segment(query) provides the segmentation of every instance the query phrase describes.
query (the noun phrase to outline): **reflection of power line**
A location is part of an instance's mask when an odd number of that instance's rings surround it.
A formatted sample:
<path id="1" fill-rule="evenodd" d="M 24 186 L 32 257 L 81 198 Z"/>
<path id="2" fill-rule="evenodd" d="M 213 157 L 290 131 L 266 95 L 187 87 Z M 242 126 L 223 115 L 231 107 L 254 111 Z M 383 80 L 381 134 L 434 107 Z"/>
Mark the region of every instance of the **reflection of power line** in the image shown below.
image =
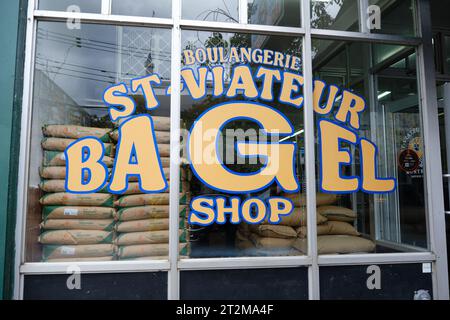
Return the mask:
<path id="1" fill-rule="evenodd" d="M 118 73 L 114 71 L 109 71 L 102 69 L 85 66 L 76 64 L 73 64 L 65 62 L 59 60 L 55 60 L 47 58 L 42 57 L 38 55 L 36 58 L 37 62 L 41 61 L 41 64 L 45 64 L 45 66 L 55 67 L 54 65 L 50 65 L 53 64 L 62 64 L 65 66 L 69 66 L 82 69 L 94 71 L 100 71 L 98 72 L 103 73 L 105 74 L 101 76 L 109 76 L 108 74 L 114 75 L 114 76 Z M 126 75 L 132 76 L 136 76 L 137 77 L 141 75 L 127 73 Z M 50 64 L 47 63 L 50 62 Z"/>
<path id="2" fill-rule="evenodd" d="M 38 65 L 42 66 L 46 68 L 53 68 L 68 71 L 79 73 L 87 75 L 91 75 L 99 77 L 103 77 L 111 80 L 115 80 L 115 77 L 106 75 L 101 75 L 103 74 L 89 72 L 83 71 L 78 70 L 69 68 L 54 66 L 50 66 L 43 63 L 37 62 L 36 61 L 36 65 Z"/>
<path id="3" fill-rule="evenodd" d="M 121 54 L 133 56 L 138 57 L 145 59 L 147 57 L 145 56 L 123 52 L 124 51 L 120 52 L 113 50 L 108 50 L 100 48 L 94 46 L 86 45 L 80 43 L 62 40 L 58 39 L 54 39 L 47 37 L 48 38 L 43 38 L 39 36 L 38 35 L 38 39 L 42 39 L 44 40 L 57 42 L 68 45 L 73 46 L 75 46 L 79 48 L 83 48 L 93 50 L 104 52 L 106 52 L 116 54 Z"/>
<path id="4" fill-rule="evenodd" d="M 136 56 L 137 54 L 146 55 L 140 57 L 146 58 L 148 53 L 153 51 L 155 56 L 159 56 L 161 60 L 169 58 L 171 55 L 163 51 L 156 51 L 149 48 L 141 48 L 128 46 L 126 47 L 108 43 L 107 45 L 102 44 L 103 42 L 99 41 L 95 41 L 81 37 L 71 36 L 66 35 L 48 31 L 44 31 L 40 30 L 42 31 L 38 31 L 38 38 L 45 39 L 55 41 L 59 40 L 62 43 L 74 45 L 78 47 L 93 48 L 100 49 L 104 49 L 108 52 L 119 53 L 127 52 L 131 53 Z"/>
<path id="5" fill-rule="evenodd" d="M 90 42 L 104 44 L 108 46 L 111 46 L 119 48 L 123 48 L 124 46 L 120 45 L 116 43 L 108 42 L 97 40 L 89 39 L 91 38 L 73 36 L 62 33 L 47 30 L 43 29 L 39 29 L 38 32 L 45 32 L 45 33 L 58 35 L 58 36 L 72 39 L 73 38 L 89 41 Z M 145 54 L 149 51 L 157 52 L 157 51 L 151 48 L 143 48 L 130 46 L 126 46 L 125 48 L 129 49 L 140 50 L 145 50 Z M 165 56 L 170 56 L 170 54 L 160 50 L 157 50 L 167 55 Z"/>
<path id="6" fill-rule="evenodd" d="M 62 75 L 77 78 L 85 80 L 89 80 L 94 81 L 107 83 L 112 84 L 114 84 L 114 81 L 108 81 L 100 79 L 96 79 L 89 77 L 85 77 L 77 75 L 68 74 L 61 72 L 47 70 L 37 69 L 39 70 L 56 75 Z"/>

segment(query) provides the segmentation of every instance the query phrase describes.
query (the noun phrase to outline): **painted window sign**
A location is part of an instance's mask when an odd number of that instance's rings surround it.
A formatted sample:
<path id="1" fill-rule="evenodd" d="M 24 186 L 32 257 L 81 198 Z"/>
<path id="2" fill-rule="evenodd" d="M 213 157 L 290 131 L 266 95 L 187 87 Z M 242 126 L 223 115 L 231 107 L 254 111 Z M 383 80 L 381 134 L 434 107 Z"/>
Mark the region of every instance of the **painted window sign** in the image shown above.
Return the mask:
<path id="1" fill-rule="evenodd" d="M 228 216 L 230 223 L 261 223 L 265 218 L 272 224 L 278 224 L 282 215 L 289 215 L 293 210 L 294 206 L 291 200 L 281 197 L 272 197 L 264 200 L 254 197 L 243 200 L 236 195 L 256 192 L 266 188 L 274 183 L 286 193 L 297 193 L 301 187 L 296 177 L 296 143 L 284 139 L 296 134 L 293 125 L 283 113 L 269 105 L 275 101 L 300 111 L 304 104 L 304 98 L 300 91 L 305 81 L 300 72 L 302 63 L 298 57 L 269 50 L 231 47 L 227 56 L 222 48 L 216 47 L 197 50 L 184 50 L 183 56 L 186 67 L 181 70 L 181 90 L 196 100 L 205 98 L 208 88 L 207 82 L 212 83 L 212 96 L 237 100 L 219 103 L 205 110 L 193 123 L 187 139 L 187 159 L 195 176 L 205 185 L 216 191 L 235 195 L 228 200 L 223 197 L 200 196 L 192 199 L 189 223 L 201 225 L 226 222 Z M 66 167 L 66 191 L 73 193 L 91 193 L 106 187 L 111 193 L 122 194 L 127 190 L 130 177 L 136 178 L 142 193 L 158 193 L 167 190 L 168 184 L 162 168 L 151 114 L 135 115 L 136 105 L 131 95 L 140 92 L 144 95 L 146 109 L 150 111 L 158 108 L 159 104 L 154 89 L 162 83 L 158 74 L 151 74 L 144 77 L 132 79 L 130 83 L 119 83 L 105 89 L 103 98 L 112 121 L 120 121 L 115 161 L 110 178 L 107 166 L 102 162 L 105 150 L 101 141 L 94 137 L 79 138 L 65 149 Z M 333 119 L 322 119 L 317 122 L 319 149 L 319 187 L 322 192 L 340 194 L 360 191 L 368 193 L 389 193 L 396 189 L 396 179 L 389 177 L 379 177 L 377 170 L 378 147 L 371 141 L 358 135 L 360 127 L 360 114 L 367 108 L 364 99 L 353 92 L 319 80 L 314 80 L 314 111 L 321 115 L 329 115 L 334 110 Z M 257 171 L 249 173 L 234 172 L 224 164 L 218 145 L 219 136 L 226 125 L 235 120 L 244 120 L 256 123 L 267 140 L 263 142 L 236 141 L 235 147 L 239 157 L 258 157 L 264 159 L 264 165 Z M 349 149 L 350 145 L 359 150 L 361 162 L 359 176 L 343 176 L 343 167 L 352 164 L 353 160 Z M 225 70 L 221 65 L 213 66 L 188 67 L 198 63 L 203 65 L 206 59 L 224 62 L 228 59 L 234 61 L 229 82 L 225 82 Z M 406 154 L 401 158 L 405 166 L 415 166 L 410 156 Z M 275 96 L 273 88 L 275 84 L 280 86 L 279 94 Z M 165 95 L 172 93 L 169 87 Z M 340 103 L 335 105 L 339 95 Z M 321 98 L 327 94 L 325 101 Z"/>

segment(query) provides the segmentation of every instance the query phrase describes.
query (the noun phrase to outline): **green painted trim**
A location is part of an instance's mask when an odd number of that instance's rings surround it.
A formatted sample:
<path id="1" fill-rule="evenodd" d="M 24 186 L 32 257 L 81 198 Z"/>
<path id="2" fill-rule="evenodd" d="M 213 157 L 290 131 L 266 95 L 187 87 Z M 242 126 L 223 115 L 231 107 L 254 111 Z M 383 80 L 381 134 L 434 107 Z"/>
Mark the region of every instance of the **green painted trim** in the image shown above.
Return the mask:
<path id="1" fill-rule="evenodd" d="M 0 176 L 8 177 L 8 181 L 4 181 L 0 190 L 0 262 L 0 296 L 4 299 L 12 299 L 14 281 L 15 238 L 15 234 L 18 162 L 19 154 L 19 140 L 23 82 L 23 71 L 26 24 L 27 0 L 4 0 L 0 17 L 0 37 L 3 48 L 0 57 L 2 68 L 0 75 L 0 93 L 2 97 L 2 116 L 0 120 L 0 133 L 2 137 L 0 147 L 4 152 L 0 154 Z"/>

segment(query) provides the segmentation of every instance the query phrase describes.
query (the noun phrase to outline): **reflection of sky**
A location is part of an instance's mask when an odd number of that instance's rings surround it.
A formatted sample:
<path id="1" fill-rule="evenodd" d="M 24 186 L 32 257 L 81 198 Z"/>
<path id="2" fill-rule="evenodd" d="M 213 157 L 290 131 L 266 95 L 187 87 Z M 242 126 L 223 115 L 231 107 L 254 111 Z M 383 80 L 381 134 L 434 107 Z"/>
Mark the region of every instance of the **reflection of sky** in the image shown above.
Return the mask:
<path id="1" fill-rule="evenodd" d="M 142 28 L 106 26 L 91 24 L 82 24 L 80 29 L 69 30 L 65 23 L 47 22 L 40 22 L 38 26 L 36 57 L 36 68 L 41 70 L 65 92 L 80 105 L 102 105 L 101 99 L 103 91 L 107 86 L 120 80 L 117 74 L 118 68 L 124 68 L 124 62 L 134 63 L 137 73 L 129 75 L 123 78 L 128 78 L 146 75 L 145 64 L 149 52 L 148 37 L 152 35 L 149 31 L 153 31 L 153 36 L 157 38 L 167 38 L 170 44 L 170 30 Z M 130 31 L 142 31 L 142 41 L 137 41 L 128 47 L 118 45 L 118 38 L 119 30 Z M 152 57 L 155 63 L 170 64 L 170 45 L 167 52 L 163 52 L 155 44 L 152 49 Z"/>
<path id="2" fill-rule="evenodd" d="M 101 0 L 56 0 L 58 1 L 52 0 L 39 0 L 39 9 L 45 10 L 49 10 L 66 11 L 69 6 L 74 5 L 79 7 L 81 12 L 92 13 L 101 13 Z"/>
<path id="3" fill-rule="evenodd" d="M 182 0 L 182 18 L 187 19 L 198 20 L 238 22 L 238 0 Z"/>

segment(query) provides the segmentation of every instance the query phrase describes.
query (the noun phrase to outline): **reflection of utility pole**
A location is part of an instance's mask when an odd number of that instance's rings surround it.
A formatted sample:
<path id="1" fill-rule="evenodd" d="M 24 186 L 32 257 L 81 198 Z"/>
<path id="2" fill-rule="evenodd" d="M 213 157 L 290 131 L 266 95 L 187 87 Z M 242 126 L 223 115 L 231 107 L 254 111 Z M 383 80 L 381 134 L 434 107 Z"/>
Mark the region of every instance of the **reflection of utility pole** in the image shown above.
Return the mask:
<path id="1" fill-rule="evenodd" d="M 444 173 L 446 174 L 450 174 L 450 83 L 448 82 L 443 85 L 443 103 L 445 122 L 445 132 L 446 150 L 447 172 Z M 450 176 L 446 177 L 449 188 L 449 198 L 450 196 Z"/>
<path id="2" fill-rule="evenodd" d="M 151 30 L 150 36 L 150 40 L 149 53 L 145 62 L 145 66 L 146 74 L 153 74 L 154 72 L 154 65 L 151 52 L 153 47 L 153 27 Z M 155 15 L 155 12 L 153 9 L 152 17 L 156 16 Z"/>

